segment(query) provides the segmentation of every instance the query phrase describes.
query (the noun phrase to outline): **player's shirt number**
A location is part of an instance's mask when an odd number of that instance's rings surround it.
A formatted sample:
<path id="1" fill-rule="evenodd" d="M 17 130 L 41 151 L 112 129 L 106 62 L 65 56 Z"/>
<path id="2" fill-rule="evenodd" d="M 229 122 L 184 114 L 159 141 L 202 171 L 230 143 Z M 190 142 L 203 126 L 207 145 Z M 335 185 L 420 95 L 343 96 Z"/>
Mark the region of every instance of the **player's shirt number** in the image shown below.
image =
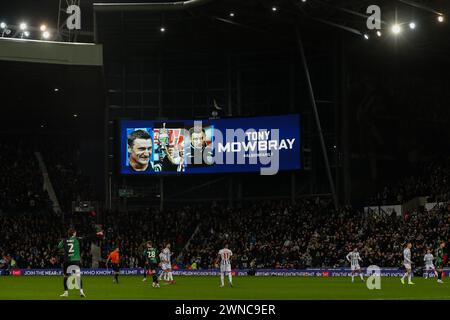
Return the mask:
<path id="1" fill-rule="evenodd" d="M 74 253 L 74 244 L 70 243 L 68 243 L 69 248 L 68 251 L 70 253 Z"/>

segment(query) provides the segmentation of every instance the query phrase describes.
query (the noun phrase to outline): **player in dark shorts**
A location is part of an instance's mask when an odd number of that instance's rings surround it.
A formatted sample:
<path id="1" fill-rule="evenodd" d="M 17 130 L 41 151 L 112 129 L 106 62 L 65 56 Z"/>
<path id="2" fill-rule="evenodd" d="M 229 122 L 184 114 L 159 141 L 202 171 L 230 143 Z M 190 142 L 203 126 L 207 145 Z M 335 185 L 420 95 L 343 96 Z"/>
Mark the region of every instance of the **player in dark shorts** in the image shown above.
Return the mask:
<path id="1" fill-rule="evenodd" d="M 148 240 L 145 244 L 145 247 L 143 251 L 143 257 L 145 262 L 144 273 L 144 277 L 143 281 L 147 281 L 147 273 L 152 275 L 153 282 L 152 285 L 154 287 L 160 287 L 156 273 L 157 265 L 158 267 L 157 254 L 157 249 L 153 247 L 152 242 Z"/>
<path id="2" fill-rule="evenodd" d="M 79 240 L 82 240 L 83 238 L 77 236 L 77 231 L 73 228 L 68 229 L 68 237 L 61 240 L 58 245 L 57 248 L 62 251 L 63 257 L 63 273 L 64 277 L 63 280 L 64 292 L 61 297 L 68 297 L 68 283 L 69 277 L 74 276 L 76 284 L 78 284 L 81 298 L 86 296 L 83 290 L 83 284 L 81 278 L 81 274 L 80 270 L 81 264 L 80 244 Z M 92 237 L 99 236 L 103 236 L 103 231 L 99 231 Z"/>
<path id="3" fill-rule="evenodd" d="M 443 268 L 443 264 L 444 252 L 445 242 L 442 241 L 440 244 L 439 248 L 437 249 L 436 256 L 436 269 L 438 273 L 438 278 L 437 282 L 439 283 L 443 283 L 442 278 Z"/>
<path id="4" fill-rule="evenodd" d="M 117 246 L 108 256 L 106 263 L 107 265 L 110 260 L 111 262 L 111 266 L 114 272 L 114 276 L 113 283 L 114 283 L 118 284 L 119 282 L 118 275 L 119 277 L 120 269 L 120 262 L 119 249 Z"/>

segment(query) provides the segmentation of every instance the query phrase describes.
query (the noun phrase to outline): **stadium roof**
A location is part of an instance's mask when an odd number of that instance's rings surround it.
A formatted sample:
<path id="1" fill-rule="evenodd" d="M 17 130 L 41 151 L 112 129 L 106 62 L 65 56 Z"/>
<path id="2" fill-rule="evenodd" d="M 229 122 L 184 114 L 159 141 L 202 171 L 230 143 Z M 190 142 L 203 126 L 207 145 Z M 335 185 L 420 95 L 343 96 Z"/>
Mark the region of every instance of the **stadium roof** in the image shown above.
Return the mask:
<path id="1" fill-rule="evenodd" d="M 88 65 L 99 66 L 103 65 L 103 57 L 102 46 L 98 44 L 48 41 L 26 39 L 4 38 L 0 38 L 0 60 L 43 63 L 74 65 Z"/>

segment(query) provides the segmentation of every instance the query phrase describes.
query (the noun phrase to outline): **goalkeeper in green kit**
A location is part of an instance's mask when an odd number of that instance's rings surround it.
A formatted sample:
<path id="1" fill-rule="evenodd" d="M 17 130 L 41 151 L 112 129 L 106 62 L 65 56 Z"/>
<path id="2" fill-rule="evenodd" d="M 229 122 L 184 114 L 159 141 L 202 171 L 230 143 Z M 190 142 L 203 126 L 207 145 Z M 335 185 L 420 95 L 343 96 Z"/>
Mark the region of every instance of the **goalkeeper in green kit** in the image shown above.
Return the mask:
<path id="1" fill-rule="evenodd" d="M 63 280 L 64 292 L 60 297 L 67 297 L 68 295 L 69 284 L 80 290 L 80 296 L 85 298 L 81 277 L 81 272 L 80 267 L 81 267 L 80 240 L 84 240 L 85 238 L 75 236 L 78 234 L 74 228 L 70 228 L 68 231 L 68 237 L 61 240 L 58 245 L 58 249 L 62 250 L 63 256 L 63 272 L 64 278 Z M 86 239 L 93 239 L 96 237 L 103 236 L 103 231 L 99 231 L 92 237 L 86 238 Z"/>
<path id="2" fill-rule="evenodd" d="M 442 279 L 443 267 L 443 262 L 444 252 L 445 242 L 441 242 L 436 254 L 436 269 L 438 273 L 438 278 L 437 282 L 439 283 L 443 283 Z"/>

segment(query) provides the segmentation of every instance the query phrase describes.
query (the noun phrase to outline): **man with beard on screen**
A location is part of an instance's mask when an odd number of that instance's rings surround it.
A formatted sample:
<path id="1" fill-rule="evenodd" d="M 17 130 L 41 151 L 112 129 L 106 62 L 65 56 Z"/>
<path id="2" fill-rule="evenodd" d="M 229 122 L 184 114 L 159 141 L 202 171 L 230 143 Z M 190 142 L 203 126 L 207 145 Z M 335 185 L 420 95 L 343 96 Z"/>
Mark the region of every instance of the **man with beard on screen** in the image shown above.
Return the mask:
<path id="1" fill-rule="evenodd" d="M 132 170 L 138 172 L 152 171 L 156 172 L 160 172 L 162 168 L 160 164 L 153 164 L 151 160 L 153 148 L 153 142 L 149 133 L 144 130 L 139 129 L 131 133 L 128 137 L 128 142 L 129 164 Z"/>

